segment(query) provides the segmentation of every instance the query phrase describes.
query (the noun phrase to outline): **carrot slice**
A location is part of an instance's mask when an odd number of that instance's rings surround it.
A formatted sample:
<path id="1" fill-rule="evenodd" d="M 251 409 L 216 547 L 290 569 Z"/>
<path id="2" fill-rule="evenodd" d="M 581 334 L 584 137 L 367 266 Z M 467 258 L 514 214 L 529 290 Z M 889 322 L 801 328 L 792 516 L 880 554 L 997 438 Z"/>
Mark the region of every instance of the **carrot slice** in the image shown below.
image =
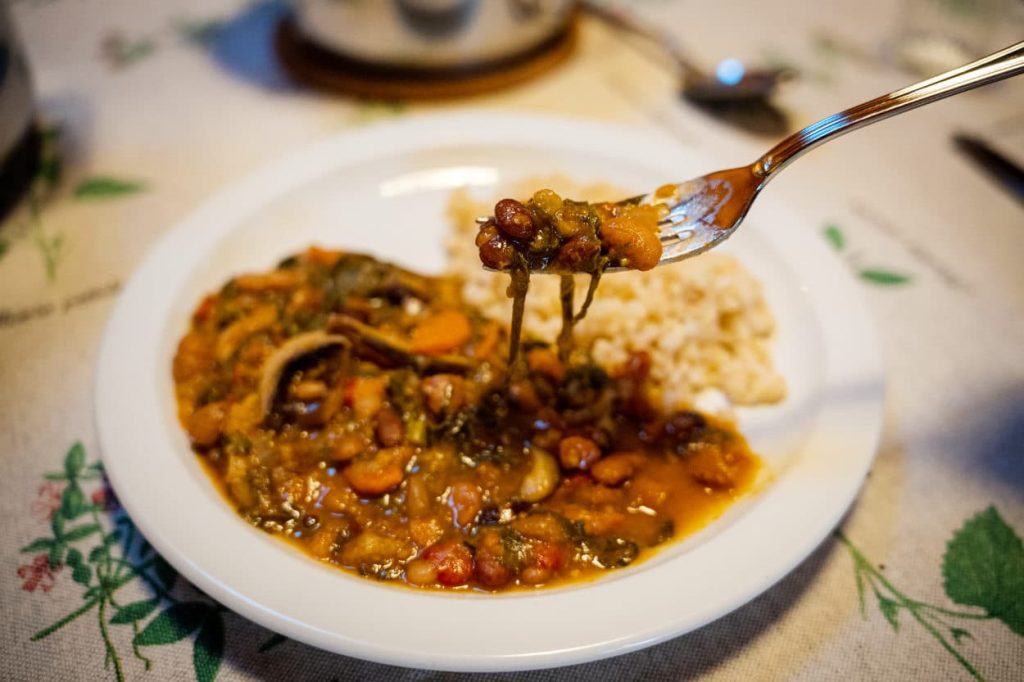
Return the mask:
<path id="1" fill-rule="evenodd" d="M 468 318 L 461 312 L 451 309 L 447 309 L 436 313 L 421 322 L 411 332 L 411 349 L 414 353 L 429 354 L 439 354 L 451 351 L 464 345 L 471 339 L 471 327 Z"/>
<path id="2" fill-rule="evenodd" d="M 340 259 L 343 254 L 341 251 L 320 248 L 316 246 L 312 246 L 306 251 L 305 255 L 309 262 L 320 265 L 331 267 Z"/>
<path id="3" fill-rule="evenodd" d="M 491 322 L 484 328 L 481 339 L 477 344 L 473 354 L 476 359 L 482 360 L 488 357 L 497 345 L 499 338 L 500 326 L 495 322 Z"/>

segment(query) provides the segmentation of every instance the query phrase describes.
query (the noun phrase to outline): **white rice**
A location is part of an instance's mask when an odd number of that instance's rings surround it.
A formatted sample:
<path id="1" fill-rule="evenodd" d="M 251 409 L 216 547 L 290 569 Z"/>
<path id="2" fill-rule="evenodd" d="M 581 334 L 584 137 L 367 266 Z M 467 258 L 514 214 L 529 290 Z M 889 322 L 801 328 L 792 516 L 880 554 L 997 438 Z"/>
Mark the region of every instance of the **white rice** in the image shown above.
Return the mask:
<path id="1" fill-rule="evenodd" d="M 719 413 L 725 402 L 741 405 L 777 402 L 786 396 L 785 382 L 774 368 L 770 350 L 775 324 L 759 284 L 732 255 L 709 253 L 696 258 L 647 272 L 618 273 L 604 277 L 587 316 L 575 330 L 576 343 L 589 350 L 597 363 L 610 369 L 624 362 L 631 351 L 646 350 L 652 358 L 652 381 L 667 408 L 689 405 Z M 508 275 L 483 271 L 474 242 L 477 216 L 491 214 L 496 197 L 486 201 L 475 200 L 466 190 L 453 193 L 449 207 L 453 230 L 448 245 L 451 273 L 463 278 L 465 299 L 489 317 L 507 324 L 512 305 L 506 294 Z M 562 324 L 558 277 L 538 276 L 531 278 L 524 322 L 524 336 L 553 342 Z M 545 186 L 573 199 L 598 200 L 627 194 L 606 186 L 575 187 L 562 178 L 542 178 L 522 183 L 503 196 L 528 197 L 533 190 Z M 582 302 L 589 277 L 580 276 L 576 288 L 576 309 Z"/>

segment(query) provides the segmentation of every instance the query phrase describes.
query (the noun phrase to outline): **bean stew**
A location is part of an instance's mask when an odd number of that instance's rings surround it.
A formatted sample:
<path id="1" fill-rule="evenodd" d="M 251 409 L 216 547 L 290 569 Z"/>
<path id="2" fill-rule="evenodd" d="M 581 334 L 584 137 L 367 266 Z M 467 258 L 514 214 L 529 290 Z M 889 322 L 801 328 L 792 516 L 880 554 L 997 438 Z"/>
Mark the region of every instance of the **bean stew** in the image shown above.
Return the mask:
<path id="1" fill-rule="evenodd" d="M 533 588 L 592 578 L 647 557 L 655 548 L 700 529 L 751 488 L 761 463 L 731 425 L 688 409 L 665 412 L 648 385 L 649 357 L 636 352 L 620 367 L 598 367 L 575 351 L 570 358 L 556 346 L 525 340 L 514 369 L 509 357 L 510 330 L 465 305 L 456 280 L 423 276 L 363 255 L 311 248 L 267 272 L 237 276 L 198 305 L 172 362 L 179 417 L 201 462 L 237 512 L 253 526 L 288 540 L 314 558 L 366 577 L 417 587 L 488 591 Z M 507 209 L 502 235 L 518 229 L 522 239 L 530 229 L 516 206 Z M 545 195 L 533 202 L 554 207 L 556 198 Z M 592 240 L 588 227 L 571 239 Z M 580 224 L 589 225 L 588 208 L 581 210 Z"/>

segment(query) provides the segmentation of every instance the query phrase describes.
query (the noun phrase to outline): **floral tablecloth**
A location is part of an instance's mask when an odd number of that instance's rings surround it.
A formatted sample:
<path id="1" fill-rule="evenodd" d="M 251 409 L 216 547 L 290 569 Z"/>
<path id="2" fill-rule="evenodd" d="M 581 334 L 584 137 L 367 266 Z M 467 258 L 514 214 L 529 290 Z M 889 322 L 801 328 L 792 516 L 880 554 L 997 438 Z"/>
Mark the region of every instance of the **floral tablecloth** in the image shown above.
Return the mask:
<path id="1" fill-rule="evenodd" d="M 651 53 L 589 18 L 583 21 L 579 51 L 566 65 L 534 82 L 494 95 L 443 105 L 351 100 L 313 93 L 289 84 L 269 48 L 270 31 L 285 9 L 274 1 L 22 0 L 8 2 L 27 46 L 45 129 L 45 158 L 34 196 L 0 226 L 0 678 L 14 680 L 101 679 L 447 679 L 447 674 L 382 666 L 319 651 L 276 635 L 233 614 L 187 584 L 136 532 L 104 480 L 93 425 L 92 382 L 100 335 L 118 290 L 149 246 L 196 205 L 230 181 L 302 144 L 339 131 L 418 111 L 463 107 L 550 112 L 656 127 L 718 158 L 748 163 L 767 142 L 700 114 L 677 98 L 673 73 Z M 520 679 L 1024 679 L 1024 209 L 955 152 L 949 136 L 960 129 L 984 135 L 1011 152 L 1024 148 L 1024 83 L 1009 82 L 955 98 L 831 144 L 789 169 L 771 188 L 800 207 L 861 283 L 876 317 L 888 368 L 887 418 L 878 458 L 858 501 L 835 534 L 781 582 L 749 604 L 696 632 L 634 654 L 566 669 L 522 673 Z M 779 100 L 798 125 L 915 79 L 881 58 L 899 26 L 902 4 L 877 0 L 837 3 L 648 0 L 635 6 L 668 23 L 709 64 L 728 56 L 791 66 L 801 74 Z"/>

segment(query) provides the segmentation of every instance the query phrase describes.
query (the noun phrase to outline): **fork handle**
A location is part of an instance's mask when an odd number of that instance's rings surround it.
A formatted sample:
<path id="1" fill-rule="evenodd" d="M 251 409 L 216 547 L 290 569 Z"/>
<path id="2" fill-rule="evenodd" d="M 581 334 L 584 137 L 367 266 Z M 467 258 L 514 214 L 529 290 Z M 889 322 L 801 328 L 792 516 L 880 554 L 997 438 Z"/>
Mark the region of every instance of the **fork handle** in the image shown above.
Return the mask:
<path id="1" fill-rule="evenodd" d="M 756 161 L 753 166 L 754 173 L 763 178 L 762 185 L 781 169 L 801 155 L 827 141 L 854 130 L 940 99 L 1024 72 L 1024 40 L 976 61 L 904 88 L 857 105 L 821 120 L 785 138 Z"/>

